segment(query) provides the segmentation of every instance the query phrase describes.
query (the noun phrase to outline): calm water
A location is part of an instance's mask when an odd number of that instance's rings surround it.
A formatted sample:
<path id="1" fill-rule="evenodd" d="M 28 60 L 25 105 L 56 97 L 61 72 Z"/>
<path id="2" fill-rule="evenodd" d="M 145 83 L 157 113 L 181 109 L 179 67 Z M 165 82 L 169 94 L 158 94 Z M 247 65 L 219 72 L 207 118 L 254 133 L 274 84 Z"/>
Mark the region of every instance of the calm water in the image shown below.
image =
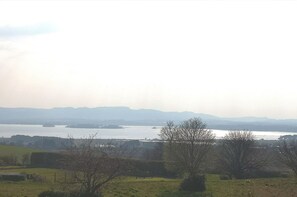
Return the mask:
<path id="1" fill-rule="evenodd" d="M 18 135 L 41 136 L 50 136 L 61 137 L 66 138 L 70 136 L 76 138 L 84 138 L 94 134 L 96 134 L 96 138 L 123 139 L 150 139 L 157 138 L 160 131 L 161 127 L 157 127 L 153 130 L 152 126 L 123 126 L 123 129 L 93 129 L 71 128 L 64 128 L 66 127 L 61 125 L 54 127 L 42 127 L 42 125 L 26 125 L 4 124 L 0 124 L 0 137 L 10 137 L 13 135 Z M 264 131 L 253 131 L 253 132 L 257 139 L 265 139 L 269 140 L 278 139 L 279 136 L 284 135 L 288 135 L 297 134 L 297 133 L 280 132 Z M 224 130 L 213 130 L 217 138 L 223 137 L 228 131 Z"/>

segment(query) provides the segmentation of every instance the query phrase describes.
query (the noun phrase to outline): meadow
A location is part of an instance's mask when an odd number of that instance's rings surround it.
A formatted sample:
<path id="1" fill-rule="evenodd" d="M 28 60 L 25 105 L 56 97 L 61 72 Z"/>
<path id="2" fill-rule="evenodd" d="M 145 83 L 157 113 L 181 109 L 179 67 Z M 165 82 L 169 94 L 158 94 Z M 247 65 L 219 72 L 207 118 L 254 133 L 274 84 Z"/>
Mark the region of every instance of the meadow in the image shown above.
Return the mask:
<path id="1" fill-rule="evenodd" d="M 240 196 L 253 197 L 292 197 L 297 196 L 297 180 L 294 178 L 270 178 L 254 179 L 232 180 L 220 180 L 219 175 L 211 174 L 207 174 L 207 191 L 202 193 L 181 192 L 178 190 L 181 179 L 171 179 L 156 177 L 145 178 L 131 177 L 120 177 L 115 180 L 106 187 L 105 188 L 103 193 L 105 197 L 168 197 L 210 197 L 236 197 Z M 31 174 L 37 174 L 43 177 L 42 181 L 35 182 L 31 180 L 18 182 L 0 182 L 0 197 L 36 197 L 41 192 L 47 190 L 59 189 L 62 190 L 67 187 L 67 183 L 65 183 L 65 173 L 61 170 L 42 168 L 1 168 L 0 172 L 15 172 Z"/>
<path id="2" fill-rule="evenodd" d="M 24 155 L 28 155 L 34 152 L 42 152 L 41 150 L 29 148 L 27 147 L 16 146 L 8 145 L 0 145 L 0 159 L 1 161 L 1 157 L 15 157 L 17 163 L 22 163 L 23 157 Z"/>
<path id="3" fill-rule="evenodd" d="M 148 177 L 144 178 L 127 176 L 123 177 L 119 177 L 111 182 L 104 188 L 103 195 L 107 197 L 190 197 L 240 197 L 238 196 L 247 197 L 297 197 L 297 179 L 292 177 L 286 178 L 266 178 L 231 180 L 221 180 L 219 174 L 206 174 L 206 181 L 207 189 L 204 193 L 179 192 L 179 186 L 182 180 L 176 178 Z M 16 182 L 0 181 L 0 197 L 37 197 L 40 192 L 48 190 L 64 190 L 74 186 L 69 184 L 69 175 L 62 170 L 46 168 L 35 168 L 18 165 L 19 166 L 0 166 L 0 173 L 20 173 L 37 175 L 38 180 L 31 180 Z M 39 152 L 39 150 L 29 148 L 3 145 L 0 145 L 0 156 L 6 156 L 13 155 L 19 158 L 26 154 L 29 154 L 33 152 Z"/>
<path id="4" fill-rule="evenodd" d="M 28 154 L 34 152 L 40 152 L 40 150 L 30 148 L 26 147 L 13 146 L 9 145 L 0 145 L 0 156 L 7 156 L 12 155 L 19 156 L 19 157 L 25 154 Z"/>

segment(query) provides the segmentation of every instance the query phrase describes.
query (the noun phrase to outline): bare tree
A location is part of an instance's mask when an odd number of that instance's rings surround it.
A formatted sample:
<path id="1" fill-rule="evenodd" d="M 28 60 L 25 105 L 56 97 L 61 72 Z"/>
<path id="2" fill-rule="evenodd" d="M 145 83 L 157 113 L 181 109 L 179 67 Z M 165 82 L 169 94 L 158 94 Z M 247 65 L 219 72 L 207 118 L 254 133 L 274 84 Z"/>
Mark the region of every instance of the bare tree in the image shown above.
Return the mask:
<path id="1" fill-rule="evenodd" d="M 221 146 L 219 146 L 220 152 L 219 150 L 220 156 L 220 164 L 224 172 L 228 174 L 231 177 L 239 178 L 243 178 L 250 172 L 257 169 L 261 168 L 265 163 L 265 159 L 260 159 L 259 154 L 259 150 L 255 146 L 255 141 L 252 132 L 248 131 L 230 131 L 225 136 L 222 141 Z"/>
<path id="2" fill-rule="evenodd" d="M 199 118 L 193 118 L 183 122 L 177 126 L 172 122 L 168 122 L 166 126 L 161 129 L 161 138 L 165 141 L 164 154 L 166 163 L 174 169 L 186 174 L 190 177 L 194 177 L 200 173 L 201 173 L 201 165 L 204 161 L 212 146 L 214 142 L 214 136 L 211 130 L 207 129 L 206 124 L 202 122 Z"/>
<path id="3" fill-rule="evenodd" d="M 285 164 L 287 166 L 294 172 L 295 176 L 297 176 L 297 140 L 284 140 L 280 143 L 279 150 L 281 162 Z"/>
<path id="4" fill-rule="evenodd" d="M 31 154 L 27 153 L 23 155 L 22 154 L 21 162 L 22 160 L 22 165 L 29 165 L 30 163 L 30 155 Z"/>
<path id="5" fill-rule="evenodd" d="M 80 144 L 72 140 L 71 147 L 67 151 L 67 158 L 65 162 L 65 169 L 70 172 L 73 178 L 75 183 L 79 185 L 79 192 L 86 196 L 100 196 L 102 188 L 108 183 L 115 178 L 120 175 L 124 167 L 124 160 L 119 158 L 121 150 L 115 147 L 111 144 L 106 144 L 102 145 L 94 143 L 94 138 L 89 138 L 91 139 L 81 140 Z"/>

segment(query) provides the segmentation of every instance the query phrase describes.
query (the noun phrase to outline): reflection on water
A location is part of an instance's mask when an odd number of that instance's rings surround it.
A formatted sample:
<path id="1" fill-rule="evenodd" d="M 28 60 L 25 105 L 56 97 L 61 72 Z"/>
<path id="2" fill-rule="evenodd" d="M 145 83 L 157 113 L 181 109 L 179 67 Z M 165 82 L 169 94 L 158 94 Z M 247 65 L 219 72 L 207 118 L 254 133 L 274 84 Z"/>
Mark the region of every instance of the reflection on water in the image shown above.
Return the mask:
<path id="1" fill-rule="evenodd" d="M 135 126 L 123 125 L 124 129 L 93 129 L 71 128 L 66 128 L 65 125 L 60 125 L 53 127 L 42 127 L 42 125 L 26 125 L 4 124 L 0 124 L 0 137 L 10 137 L 13 135 L 18 135 L 41 136 L 50 136 L 61 137 L 66 138 L 70 136 L 74 138 L 84 138 L 96 134 L 96 138 L 125 139 L 150 139 L 159 138 L 159 135 L 161 127 L 159 126 Z M 297 133 L 292 133 L 277 131 L 278 132 L 266 131 L 253 131 L 253 132 L 257 139 L 276 140 L 282 135 L 292 135 Z M 217 138 L 222 138 L 228 131 L 224 130 L 213 130 Z"/>

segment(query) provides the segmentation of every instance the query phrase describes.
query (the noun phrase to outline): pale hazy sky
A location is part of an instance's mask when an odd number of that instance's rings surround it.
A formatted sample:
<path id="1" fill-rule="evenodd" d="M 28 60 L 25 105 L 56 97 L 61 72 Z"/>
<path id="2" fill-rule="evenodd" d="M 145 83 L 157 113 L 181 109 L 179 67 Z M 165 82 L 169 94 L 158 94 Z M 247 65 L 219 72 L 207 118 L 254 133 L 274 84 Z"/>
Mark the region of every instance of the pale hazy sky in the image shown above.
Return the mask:
<path id="1" fill-rule="evenodd" d="M 0 107 L 39 107 L 44 108 L 69 106 L 76 107 L 119 106 L 128 106 L 132 108 L 150 108 L 168 111 L 191 111 L 229 117 L 242 116 L 261 116 L 277 118 L 297 118 L 297 1 L 256 0 L 242 1 L 140 1 L 112 1 L 50 1 L 0 1 Z"/>

